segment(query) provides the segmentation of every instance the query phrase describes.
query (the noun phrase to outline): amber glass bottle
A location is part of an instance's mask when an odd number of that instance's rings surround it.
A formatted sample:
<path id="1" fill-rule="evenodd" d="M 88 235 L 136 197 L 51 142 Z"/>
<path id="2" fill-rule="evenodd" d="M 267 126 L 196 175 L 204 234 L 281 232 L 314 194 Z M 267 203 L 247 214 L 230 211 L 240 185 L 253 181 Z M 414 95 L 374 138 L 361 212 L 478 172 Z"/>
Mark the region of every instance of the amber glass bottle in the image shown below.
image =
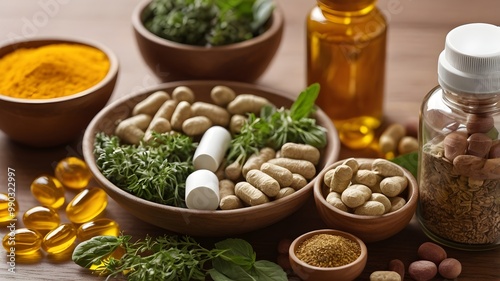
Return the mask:
<path id="1" fill-rule="evenodd" d="M 331 118 L 339 132 L 340 139 L 344 145 L 354 149 L 366 147 L 371 144 L 374 138 L 374 130 L 380 126 L 383 112 L 387 23 L 384 17 L 376 6 L 376 0 L 317 0 L 318 5 L 312 9 L 307 18 L 307 84 L 319 83 L 321 88 L 317 103 Z"/>

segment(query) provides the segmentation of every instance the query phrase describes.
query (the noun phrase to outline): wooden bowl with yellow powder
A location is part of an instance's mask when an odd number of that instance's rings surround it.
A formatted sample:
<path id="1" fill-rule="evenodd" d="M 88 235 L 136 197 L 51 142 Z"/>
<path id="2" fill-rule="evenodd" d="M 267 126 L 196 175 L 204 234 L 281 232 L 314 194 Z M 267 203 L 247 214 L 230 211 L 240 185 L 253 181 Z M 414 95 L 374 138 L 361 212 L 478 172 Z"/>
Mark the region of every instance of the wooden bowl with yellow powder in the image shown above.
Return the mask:
<path id="1" fill-rule="evenodd" d="M 13 42 L 0 47 L 0 129 L 14 141 L 27 145 L 37 147 L 47 147 L 65 144 L 76 139 L 81 136 L 90 121 L 107 103 L 114 89 L 118 72 L 118 60 L 115 54 L 108 48 L 98 43 L 85 40 L 72 40 L 56 38 L 38 38 Z"/>
<path id="2" fill-rule="evenodd" d="M 292 243 L 289 249 L 289 258 L 290 264 L 293 270 L 302 280 L 321 281 L 328 281 L 332 280 L 341 281 L 348 281 L 355 280 L 362 272 L 366 265 L 368 255 L 366 246 L 361 239 L 349 233 L 332 229 L 321 229 L 312 231 L 304 234 L 295 239 Z"/>

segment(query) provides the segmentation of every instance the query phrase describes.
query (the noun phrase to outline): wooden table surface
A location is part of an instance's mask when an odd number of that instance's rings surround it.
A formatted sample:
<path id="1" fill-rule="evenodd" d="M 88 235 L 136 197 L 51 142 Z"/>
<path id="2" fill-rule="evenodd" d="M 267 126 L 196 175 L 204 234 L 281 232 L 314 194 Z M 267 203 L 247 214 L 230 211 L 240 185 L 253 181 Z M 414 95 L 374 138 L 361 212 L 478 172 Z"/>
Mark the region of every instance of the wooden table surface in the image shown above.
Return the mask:
<path id="1" fill-rule="evenodd" d="M 436 74 L 438 55 L 444 47 L 444 38 L 448 31 L 461 24 L 473 22 L 485 22 L 500 25 L 500 2 L 496 0 L 471 1 L 467 0 L 385 0 L 377 3 L 388 19 L 389 25 L 385 108 L 386 124 L 418 117 L 418 110 L 423 97 L 437 83 Z M 93 39 L 109 46 L 117 53 L 121 64 L 119 78 L 112 100 L 135 91 L 157 84 L 157 80 L 143 62 L 133 37 L 130 19 L 132 10 L 139 0 L 85 0 L 44 0 L 34 1 L 0 0 L 0 43 L 19 37 L 48 36 L 74 36 Z M 278 4 L 284 9 L 286 24 L 282 45 L 268 70 L 257 83 L 296 95 L 305 87 L 305 18 L 308 11 L 316 2 L 312 0 L 277 0 Z M 29 190 L 30 182 L 41 173 L 53 173 L 54 164 L 66 156 L 82 156 L 80 141 L 68 145 L 50 149 L 31 149 L 12 142 L 0 131 L 0 192 L 7 192 L 7 172 L 9 168 L 15 169 L 16 197 L 21 206 L 20 214 L 37 204 Z M 77 266 L 66 257 L 54 258 L 43 256 L 30 260 L 23 260 L 17 256 L 14 273 L 9 272 L 5 250 L 0 250 L 0 280 L 102 280 Z M 259 259 L 275 260 L 277 255 L 276 246 L 281 238 L 293 238 L 307 231 L 325 227 L 315 211 L 314 202 L 310 200 L 294 214 L 275 225 L 240 236 L 252 243 Z M 366 268 L 358 280 L 368 280 L 371 272 L 384 269 L 390 259 L 399 258 L 407 264 L 416 259 L 416 250 L 420 243 L 428 240 L 419 228 L 417 221 L 413 219 L 406 229 L 390 239 L 368 245 L 369 256 Z M 449 256 L 459 259 L 463 265 L 463 271 L 458 280 L 500 280 L 500 249 L 483 252 L 469 252 L 447 249 Z M 124 232 L 137 238 L 164 233 L 164 230 L 142 222 L 131 216 L 111 200 L 105 215 L 116 220 Z M 352 151 L 342 148 L 340 158 L 355 156 L 372 156 L 368 151 Z M 22 227 L 21 215 L 17 216 L 16 228 Z M 8 231 L 6 227 L 0 227 L 0 233 L 3 237 Z"/>

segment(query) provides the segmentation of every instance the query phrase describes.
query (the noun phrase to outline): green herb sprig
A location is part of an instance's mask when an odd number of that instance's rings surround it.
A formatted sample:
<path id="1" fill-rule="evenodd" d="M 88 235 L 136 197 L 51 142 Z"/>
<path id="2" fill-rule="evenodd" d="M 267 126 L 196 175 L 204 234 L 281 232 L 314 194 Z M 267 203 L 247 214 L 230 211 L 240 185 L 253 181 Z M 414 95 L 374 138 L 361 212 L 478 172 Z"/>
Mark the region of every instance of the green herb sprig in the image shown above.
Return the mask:
<path id="1" fill-rule="evenodd" d="M 240 42 L 247 40 L 261 34 L 264 30 L 264 25 L 271 16 L 274 6 L 273 0 L 154 0 L 150 3 L 148 15 L 147 13 L 144 23 L 146 28 L 158 36 L 176 42 L 186 44 L 204 46 L 217 46 Z"/>
<path id="2" fill-rule="evenodd" d="M 266 106 L 262 109 L 259 118 L 254 114 L 250 114 L 248 120 L 243 126 L 240 133 L 235 136 L 231 142 L 227 157 L 228 164 L 236 162 L 242 165 L 250 155 L 257 152 L 264 147 L 269 147 L 278 149 L 287 142 L 308 144 L 320 148 L 325 147 L 327 142 L 326 129 L 317 124 L 315 119 L 310 117 L 315 111 L 315 101 L 319 93 L 320 86 L 316 82 L 301 92 L 296 100 L 289 109 Z"/>
<path id="3" fill-rule="evenodd" d="M 188 175 L 194 171 L 192 157 L 197 145 L 191 138 L 182 134 L 153 134 L 153 141 L 147 142 L 142 142 L 138 146 L 122 144 L 117 136 L 109 136 L 102 132 L 97 134 L 95 138 L 94 153 L 97 165 L 104 176 L 115 185 L 132 194 L 149 201 L 179 207 L 185 207 L 185 182 Z"/>
<path id="4" fill-rule="evenodd" d="M 250 244 L 242 239 L 227 239 L 215 244 L 215 248 L 211 249 L 204 248 L 189 236 L 166 235 L 155 238 L 148 236 L 142 241 L 130 242 L 132 236 L 122 235 L 117 237 L 111 236 L 98 236 L 86 241 L 81 242 L 75 249 L 72 255 L 73 262 L 87 269 L 93 267 L 96 272 L 102 275 L 107 275 L 107 280 L 122 274 L 130 281 L 176 281 L 205 280 L 207 273 L 214 281 L 247 280 L 268 280 L 283 281 L 288 280 L 284 271 L 277 265 L 271 262 L 262 260 L 257 261 L 255 252 Z M 111 256 L 118 248 L 124 249 L 124 254 L 120 257 Z M 206 266 L 211 260 L 212 266 Z"/>

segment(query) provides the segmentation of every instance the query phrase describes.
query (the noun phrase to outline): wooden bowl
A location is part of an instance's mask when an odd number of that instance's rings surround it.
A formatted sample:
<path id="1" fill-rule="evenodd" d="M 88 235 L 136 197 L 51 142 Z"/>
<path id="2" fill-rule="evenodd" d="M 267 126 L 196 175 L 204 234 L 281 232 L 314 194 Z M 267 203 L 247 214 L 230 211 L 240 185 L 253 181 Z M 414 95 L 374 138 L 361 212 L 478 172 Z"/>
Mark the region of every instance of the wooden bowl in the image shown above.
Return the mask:
<path id="1" fill-rule="evenodd" d="M 239 82 L 219 81 L 180 81 L 161 84 L 140 92 L 128 95 L 104 108 L 92 121 L 86 130 L 83 141 L 83 155 L 93 175 L 107 193 L 127 211 L 142 220 L 173 232 L 195 236 L 223 236 L 249 232 L 272 224 L 291 214 L 304 204 L 307 199 L 311 194 L 314 181 L 309 182 L 304 188 L 282 199 L 269 202 L 261 205 L 232 210 L 222 210 L 208 211 L 174 207 L 151 202 L 137 197 L 119 188 L 106 179 L 101 173 L 96 165 L 93 152 L 95 135 L 99 132 L 114 133 L 116 120 L 127 118 L 136 104 L 155 91 L 164 90 L 170 93 L 178 86 L 188 86 L 194 91 L 197 101 L 211 102 L 210 91 L 215 85 L 224 85 L 230 87 L 237 93 L 253 94 L 265 97 L 277 106 L 284 106 L 288 108 L 293 102 L 292 98 L 281 92 L 258 86 Z M 319 109 L 315 115 L 318 124 L 326 128 L 328 134 L 327 138 L 328 144 L 323 150 L 321 160 L 318 166 L 318 172 L 324 167 L 336 161 L 340 149 L 340 145 L 337 133 L 332 123 L 325 113 Z"/>
<path id="2" fill-rule="evenodd" d="M 164 39 L 152 33 L 144 27 L 143 22 L 145 15 L 148 11 L 148 6 L 151 1 L 147 0 L 139 3 L 134 10 L 132 16 L 132 22 L 135 38 L 142 56 L 144 60 L 154 74 L 164 82 L 183 80 L 196 80 L 200 79 L 227 80 L 246 82 L 252 82 L 258 79 L 265 71 L 273 59 L 279 47 L 283 33 L 284 17 L 281 11 L 277 5 L 268 24 L 267 31 L 251 39 L 241 42 L 222 46 L 208 47 L 183 44 Z"/>
<path id="3" fill-rule="evenodd" d="M 350 281 L 356 279 L 363 271 L 366 265 L 368 254 L 367 247 L 361 239 L 349 233 L 332 229 L 323 229 L 319 230 L 315 230 L 304 234 L 295 239 L 292 243 L 289 249 L 289 259 L 291 267 L 295 274 L 301 278 L 301 280 L 320 281 L 329 281 L 333 280 L 338 281 Z M 296 256 L 297 248 L 306 240 L 318 234 L 326 234 L 342 236 L 355 242 L 360 246 L 361 252 L 358 258 L 354 261 L 346 265 L 335 267 L 320 267 L 311 265 L 303 261 Z"/>
<path id="4" fill-rule="evenodd" d="M 415 178 L 409 171 L 399 166 L 403 171 L 408 180 L 408 186 L 402 195 L 407 201 L 405 205 L 399 210 L 379 216 L 369 216 L 353 214 L 339 209 L 327 203 L 326 198 L 329 192 L 329 188 L 324 183 L 324 177 L 327 171 L 341 165 L 346 160 L 341 160 L 328 166 L 320 172 L 315 182 L 313 190 L 314 198 L 317 210 L 321 218 L 328 227 L 348 232 L 353 234 L 360 238 L 366 243 L 380 241 L 388 238 L 398 233 L 407 226 L 415 213 L 417 207 L 418 195 L 418 186 Z M 371 164 L 375 159 L 355 158 L 360 163 Z"/>
<path id="5" fill-rule="evenodd" d="M 116 82 L 119 66 L 117 57 L 110 49 L 98 43 L 79 39 L 53 38 L 37 38 L 13 42 L 0 47 L 0 58 L 19 48 L 34 48 L 51 44 L 62 43 L 81 44 L 97 48 L 104 52 L 110 61 L 110 68 L 106 76 L 97 84 L 79 93 L 63 97 L 48 99 L 27 99 L 15 98 L 0 94 L 0 129 L 9 137 L 16 142 L 35 147 L 47 147 L 65 144 L 81 136 L 91 119 L 105 106 L 113 92 Z"/>

